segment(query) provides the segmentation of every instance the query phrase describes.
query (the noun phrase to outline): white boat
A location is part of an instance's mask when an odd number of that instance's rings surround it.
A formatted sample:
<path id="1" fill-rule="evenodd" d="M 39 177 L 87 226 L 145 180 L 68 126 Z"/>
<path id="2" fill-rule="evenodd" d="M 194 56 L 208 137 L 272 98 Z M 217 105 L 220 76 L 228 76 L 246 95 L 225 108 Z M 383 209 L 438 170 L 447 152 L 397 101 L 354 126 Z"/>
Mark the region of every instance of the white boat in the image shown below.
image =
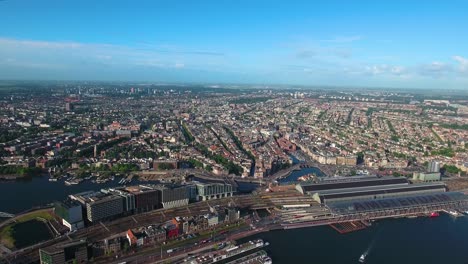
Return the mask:
<path id="1" fill-rule="evenodd" d="M 367 252 L 366 252 L 360 256 L 359 261 L 360 263 L 364 263 L 367 256 Z"/>
<path id="2" fill-rule="evenodd" d="M 272 261 L 270 257 L 267 256 L 263 258 L 262 261 L 263 264 L 272 264 Z"/>
<path id="3" fill-rule="evenodd" d="M 459 217 L 461 214 L 458 212 L 454 210 L 452 210 L 448 211 L 449 214 L 455 217 Z"/>

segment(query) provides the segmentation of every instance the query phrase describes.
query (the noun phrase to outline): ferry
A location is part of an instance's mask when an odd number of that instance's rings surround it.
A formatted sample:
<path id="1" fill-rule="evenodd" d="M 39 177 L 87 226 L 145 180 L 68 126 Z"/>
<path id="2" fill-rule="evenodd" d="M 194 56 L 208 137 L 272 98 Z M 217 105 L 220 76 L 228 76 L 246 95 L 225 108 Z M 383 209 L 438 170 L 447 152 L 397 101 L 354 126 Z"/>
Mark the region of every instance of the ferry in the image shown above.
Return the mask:
<path id="1" fill-rule="evenodd" d="M 366 252 L 360 256 L 359 261 L 360 263 L 364 263 L 367 256 L 367 252 Z"/>

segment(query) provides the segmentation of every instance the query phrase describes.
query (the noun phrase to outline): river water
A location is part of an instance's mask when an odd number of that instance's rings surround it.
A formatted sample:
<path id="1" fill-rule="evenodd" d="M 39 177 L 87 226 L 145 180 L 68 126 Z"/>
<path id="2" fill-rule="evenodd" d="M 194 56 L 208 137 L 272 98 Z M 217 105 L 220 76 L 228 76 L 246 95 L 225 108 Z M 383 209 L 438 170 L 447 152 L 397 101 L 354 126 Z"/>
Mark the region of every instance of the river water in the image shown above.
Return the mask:
<path id="1" fill-rule="evenodd" d="M 6 212 L 15 214 L 29 209 L 35 206 L 42 206 L 55 201 L 59 201 L 65 199 L 68 195 L 91 190 L 99 190 L 102 188 L 106 188 L 118 186 L 118 180 L 116 180 L 101 184 L 92 183 L 91 181 L 84 181 L 77 185 L 65 186 L 64 181 L 60 180 L 56 182 L 49 182 L 47 176 L 36 176 L 31 178 L 14 181 L 0 181 L 0 212 Z"/>
<path id="2" fill-rule="evenodd" d="M 301 229 L 274 231 L 243 239 L 241 242 L 261 238 L 271 243 L 265 249 L 272 258 L 273 263 L 283 263 L 288 264 L 303 263 L 320 264 L 325 263 L 336 264 L 359 263 L 357 258 L 368 249 L 369 253 L 366 263 L 379 264 L 468 264 L 468 216 L 455 218 L 444 214 L 437 218 L 397 219 L 391 219 L 374 222 L 372 226 L 364 230 L 346 234 L 340 234 L 329 226 L 313 227 Z"/>

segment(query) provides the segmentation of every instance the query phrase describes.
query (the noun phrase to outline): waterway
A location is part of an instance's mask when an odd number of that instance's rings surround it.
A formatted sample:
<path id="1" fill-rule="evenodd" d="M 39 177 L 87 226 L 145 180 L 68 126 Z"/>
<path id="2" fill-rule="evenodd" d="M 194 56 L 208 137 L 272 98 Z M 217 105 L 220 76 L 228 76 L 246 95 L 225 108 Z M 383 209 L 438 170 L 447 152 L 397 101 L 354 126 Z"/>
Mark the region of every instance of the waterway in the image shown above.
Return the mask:
<path id="1" fill-rule="evenodd" d="M 292 171 L 288 176 L 280 179 L 277 181 L 281 184 L 288 184 L 295 183 L 297 182 L 299 177 L 309 174 L 314 174 L 319 177 L 323 177 L 326 176 L 319 168 L 313 167 L 309 167 L 311 168 L 303 168 L 299 170 Z M 292 159 L 293 165 L 299 164 L 304 162 L 300 160 L 297 157 L 292 154 L 289 154 L 290 158 Z"/>
<path id="2" fill-rule="evenodd" d="M 368 249 L 369 253 L 366 263 L 374 264 L 443 264 L 468 264 L 468 216 L 456 218 L 443 214 L 437 218 L 397 219 L 391 219 L 374 222 L 370 228 L 364 230 L 346 234 L 340 234 L 329 226 L 315 227 L 300 229 L 274 231 L 257 235 L 243 239 L 240 242 L 261 238 L 271 243 L 266 249 L 274 263 L 325 263 L 336 264 L 359 263 L 357 258 Z"/>
<path id="3" fill-rule="evenodd" d="M 12 181 L 0 181 L 0 212 L 6 212 L 16 214 L 32 208 L 36 206 L 42 206 L 57 201 L 65 199 L 68 195 L 91 190 L 97 191 L 103 188 L 107 188 L 119 186 L 118 184 L 119 178 L 109 182 L 100 184 L 94 183 L 88 180 L 76 185 L 66 186 L 63 179 L 56 182 L 49 182 L 47 176 L 36 176 L 28 179 Z M 132 184 L 137 182 L 135 180 Z"/>
<path id="4" fill-rule="evenodd" d="M 308 168 L 304 168 L 300 170 L 290 172 L 292 173 L 286 177 L 279 180 L 278 182 L 281 184 L 286 184 L 293 183 L 297 182 L 299 177 L 309 174 L 314 174 L 319 177 L 327 176 L 321 171 L 321 170 L 315 167 L 312 167 Z"/>

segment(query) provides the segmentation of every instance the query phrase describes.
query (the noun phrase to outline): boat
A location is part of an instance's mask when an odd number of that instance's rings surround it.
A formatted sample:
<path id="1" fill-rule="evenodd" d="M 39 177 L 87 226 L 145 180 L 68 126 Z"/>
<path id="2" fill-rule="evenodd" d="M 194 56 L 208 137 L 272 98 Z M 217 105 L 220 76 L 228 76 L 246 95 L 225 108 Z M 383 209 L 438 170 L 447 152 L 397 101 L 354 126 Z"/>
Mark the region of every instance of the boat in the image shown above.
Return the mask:
<path id="1" fill-rule="evenodd" d="M 366 252 L 360 256 L 359 261 L 360 263 L 364 263 L 367 256 L 367 252 Z"/>
<path id="2" fill-rule="evenodd" d="M 266 256 L 262 258 L 261 263 L 266 264 L 272 264 L 272 259 L 270 257 Z"/>
<path id="3" fill-rule="evenodd" d="M 49 178 L 49 181 L 51 182 L 55 182 L 59 179 L 55 178 Z"/>
<path id="4" fill-rule="evenodd" d="M 431 218 L 438 217 L 439 215 L 439 213 L 437 212 L 433 212 L 428 216 Z"/>
<path id="5" fill-rule="evenodd" d="M 451 216 L 456 217 L 458 217 L 462 215 L 458 212 L 454 210 L 449 210 L 448 212 Z"/>

